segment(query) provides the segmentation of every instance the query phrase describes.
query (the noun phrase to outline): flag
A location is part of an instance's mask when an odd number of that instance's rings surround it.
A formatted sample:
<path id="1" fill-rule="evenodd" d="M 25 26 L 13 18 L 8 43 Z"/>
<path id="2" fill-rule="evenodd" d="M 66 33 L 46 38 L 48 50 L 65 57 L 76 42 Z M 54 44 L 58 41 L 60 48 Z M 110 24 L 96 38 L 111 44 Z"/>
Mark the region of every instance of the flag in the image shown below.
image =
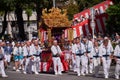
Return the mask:
<path id="1" fill-rule="evenodd" d="M 43 41 L 47 40 L 48 36 L 47 38 L 47 31 L 43 29 L 38 30 L 40 31 L 39 34 L 41 43 L 42 42 L 45 42 Z"/>
<path id="2" fill-rule="evenodd" d="M 90 9 L 87 9 L 79 13 L 74 15 L 74 19 L 72 20 L 76 20 L 76 18 L 79 22 L 81 20 L 83 21 L 72 26 L 73 30 L 73 35 L 74 39 L 76 37 L 82 36 L 80 35 L 89 36 L 87 35 L 92 34 L 92 30 L 90 24 L 90 18 L 91 12 L 90 14 Z M 107 13 L 105 13 L 107 8 L 111 5 L 113 5 L 113 2 L 111 0 L 108 0 L 104 1 L 92 7 L 95 9 L 95 33 L 96 33 L 100 32 L 104 34 L 106 29 L 105 27 L 106 23 L 106 21 L 108 17 Z M 82 17 L 84 17 L 84 21 L 83 18 Z"/>

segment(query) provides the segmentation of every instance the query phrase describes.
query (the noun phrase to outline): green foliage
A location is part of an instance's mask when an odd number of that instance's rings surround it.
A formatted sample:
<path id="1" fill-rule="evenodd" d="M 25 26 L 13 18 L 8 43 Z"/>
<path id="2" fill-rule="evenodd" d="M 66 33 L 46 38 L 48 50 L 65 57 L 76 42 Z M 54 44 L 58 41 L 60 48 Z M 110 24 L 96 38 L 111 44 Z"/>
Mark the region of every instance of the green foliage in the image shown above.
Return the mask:
<path id="1" fill-rule="evenodd" d="M 73 2 L 75 1 L 74 0 L 70 0 L 69 3 L 66 4 L 63 8 L 67 10 L 67 14 L 70 21 L 71 20 L 73 19 L 73 15 L 77 13 L 79 13 L 79 9 L 77 8 L 79 8 L 77 4 Z M 61 0 L 62 4 L 63 2 L 62 0 Z M 65 0 L 64 2 L 65 3 Z"/>
<path id="2" fill-rule="evenodd" d="M 74 14 L 81 12 L 83 10 L 93 6 L 105 0 L 76 0 L 74 1 L 76 1 L 76 4 L 73 4 L 73 2 L 74 0 L 72 0 L 70 0 L 70 3 L 68 4 L 66 10 L 67 8 L 69 19 L 71 20 L 72 19 Z"/>
<path id="3" fill-rule="evenodd" d="M 116 4 L 118 5 L 114 5 L 110 6 L 107 10 L 108 15 L 109 13 L 109 16 L 119 16 L 120 15 L 119 11 L 120 13 L 120 4 Z"/>
<path id="4" fill-rule="evenodd" d="M 114 0 L 112 1 L 116 4 L 120 4 L 120 0 Z"/>
<path id="5" fill-rule="evenodd" d="M 28 22 L 27 26 L 31 25 L 30 24 L 30 16 L 32 16 L 32 9 L 30 8 L 26 8 L 25 12 L 27 15 Z"/>
<path id="6" fill-rule="evenodd" d="M 39 24 L 40 18 L 40 17 L 42 14 L 42 9 L 46 8 L 50 9 L 53 5 L 53 4 L 52 0 L 0 0 L 0 15 L 3 15 L 6 10 L 7 10 L 8 13 L 12 11 L 14 11 L 18 8 L 15 7 L 19 6 L 22 10 L 25 10 L 27 15 L 30 16 L 32 15 L 32 11 L 35 10 L 36 10 L 37 14 L 37 21 Z M 77 4 L 73 4 L 73 2 L 70 2 L 69 6 L 68 4 L 66 8 L 68 12 L 67 13 L 68 15 L 70 20 L 72 19 L 74 14 L 78 13 L 83 10 L 92 6 L 102 1 L 105 1 L 103 0 L 70 0 L 72 1 L 76 1 Z M 56 4 L 58 2 L 60 2 L 65 5 L 65 2 L 69 0 L 56 0 Z M 116 23 L 119 24 L 119 22 Z M 118 0 L 114 0 L 116 1 Z"/>
<path id="7" fill-rule="evenodd" d="M 32 9 L 28 8 L 25 10 L 25 11 L 28 16 L 31 16 L 32 14 Z"/>
<path id="8" fill-rule="evenodd" d="M 14 0 L 0 0 L 0 11 L 3 11 L 4 13 L 5 10 L 10 11 L 14 10 Z"/>
<path id="9" fill-rule="evenodd" d="M 4 12 L 0 11 L 0 16 L 3 16 L 4 14 Z"/>
<path id="10" fill-rule="evenodd" d="M 81 11 L 85 9 L 93 6 L 105 0 L 76 0 L 77 3 L 79 7 L 79 11 Z"/>
<path id="11" fill-rule="evenodd" d="M 69 17 L 70 21 L 71 20 L 73 19 L 73 15 L 79 12 L 78 7 L 78 6 L 74 4 L 70 4 L 67 9 L 67 13 Z"/>
<path id="12" fill-rule="evenodd" d="M 109 16 L 108 20 L 107 21 L 107 28 L 109 32 L 109 33 L 116 32 L 120 33 L 120 4 L 116 4 L 111 6 L 107 9 L 107 12 Z"/>

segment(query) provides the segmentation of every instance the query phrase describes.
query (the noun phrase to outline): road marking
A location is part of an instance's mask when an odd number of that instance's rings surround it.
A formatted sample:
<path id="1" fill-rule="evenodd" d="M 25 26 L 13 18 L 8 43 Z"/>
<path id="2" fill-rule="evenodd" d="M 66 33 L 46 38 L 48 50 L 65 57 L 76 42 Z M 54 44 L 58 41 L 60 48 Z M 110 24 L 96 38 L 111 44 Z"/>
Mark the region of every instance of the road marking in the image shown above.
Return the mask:
<path id="1" fill-rule="evenodd" d="M 51 74 L 47 74 L 41 73 L 37 75 L 48 76 L 55 76 L 56 78 L 57 75 Z M 22 74 L 24 73 L 20 72 L 12 71 L 8 71 L 6 72 L 13 73 L 18 73 Z M 27 74 L 23 74 L 25 75 L 27 75 Z M 37 74 L 32 74 L 35 75 Z M 58 75 L 58 76 L 59 76 L 60 75 Z"/>
<path id="2" fill-rule="evenodd" d="M 39 75 L 48 76 L 56 76 L 58 75 L 49 74 L 45 74 L 41 73 L 43 74 L 40 73 Z"/>

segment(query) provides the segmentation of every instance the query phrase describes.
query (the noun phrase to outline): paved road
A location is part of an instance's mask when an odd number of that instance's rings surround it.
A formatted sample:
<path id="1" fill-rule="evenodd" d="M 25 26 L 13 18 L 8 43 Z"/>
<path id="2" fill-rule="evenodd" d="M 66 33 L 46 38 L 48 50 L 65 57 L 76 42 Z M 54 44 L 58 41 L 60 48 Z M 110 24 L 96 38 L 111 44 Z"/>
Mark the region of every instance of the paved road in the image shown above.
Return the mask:
<path id="1" fill-rule="evenodd" d="M 57 75 L 57 76 L 51 73 L 40 73 L 39 75 L 31 74 L 26 74 L 26 75 L 19 72 L 16 72 L 11 69 L 7 69 L 6 72 L 9 77 L 7 78 L 2 78 L 0 75 L 0 80 L 105 80 L 103 75 L 102 66 L 99 73 L 99 78 L 96 78 L 92 75 L 94 74 L 90 74 L 85 76 L 79 76 L 78 78 L 77 74 L 71 71 L 67 72 L 68 73 L 63 73 L 63 75 Z M 114 77 L 114 66 L 112 66 L 110 72 L 110 76 L 109 80 L 115 80 Z"/>

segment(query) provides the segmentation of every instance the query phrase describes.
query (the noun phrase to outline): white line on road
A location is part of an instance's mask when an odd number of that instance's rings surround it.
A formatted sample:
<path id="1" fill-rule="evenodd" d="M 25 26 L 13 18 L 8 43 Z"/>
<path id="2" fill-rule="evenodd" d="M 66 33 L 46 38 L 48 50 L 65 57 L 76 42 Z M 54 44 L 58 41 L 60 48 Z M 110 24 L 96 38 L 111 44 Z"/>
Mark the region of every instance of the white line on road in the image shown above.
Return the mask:
<path id="1" fill-rule="evenodd" d="M 56 77 L 57 75 L 51 74 L 47 74 L 41 73 L 37 75 L 48 76 L 52 76 Z M 7 72 L 12 73 L 21 73 L 22 75 L 22 72 L 11 71 L 7 71 Z M 33 75 L 35 75 L 34 73 Z M 58 75 L 58 76 L 59 76 L 60 75 Z"/>

